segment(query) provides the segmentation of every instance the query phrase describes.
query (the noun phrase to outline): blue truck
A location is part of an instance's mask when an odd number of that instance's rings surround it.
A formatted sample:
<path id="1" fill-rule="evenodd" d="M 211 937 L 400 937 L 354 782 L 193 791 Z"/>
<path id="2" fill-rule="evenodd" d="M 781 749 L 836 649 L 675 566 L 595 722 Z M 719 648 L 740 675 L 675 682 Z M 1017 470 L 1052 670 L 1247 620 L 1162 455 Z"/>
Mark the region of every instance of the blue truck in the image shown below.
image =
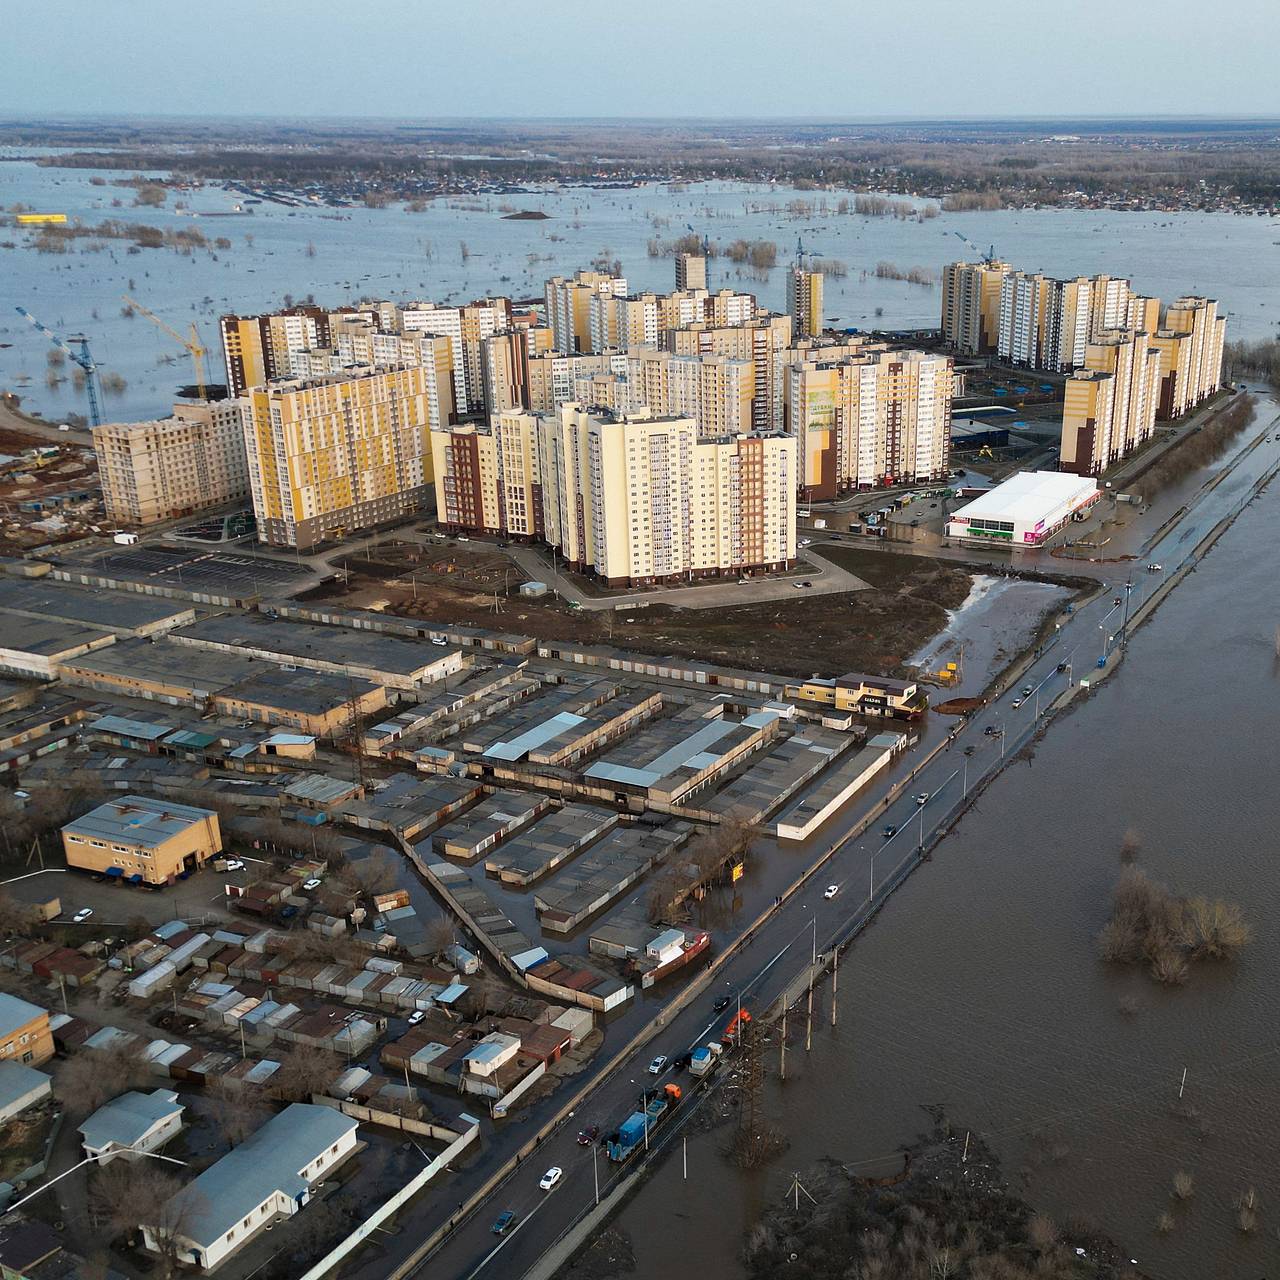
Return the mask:
<path id="1" fill-rule="evenodd" d="M 669 1082 L 660 1092 L 647 1099 L 643 1110 L 633 1112 L 605 1142 L 607 1158 L 616 1163 L 624 1163 L 645 1141 L 646 1131 L 649 1135 L 682 1098 L 682 1091 L 678 1085 Z"/>

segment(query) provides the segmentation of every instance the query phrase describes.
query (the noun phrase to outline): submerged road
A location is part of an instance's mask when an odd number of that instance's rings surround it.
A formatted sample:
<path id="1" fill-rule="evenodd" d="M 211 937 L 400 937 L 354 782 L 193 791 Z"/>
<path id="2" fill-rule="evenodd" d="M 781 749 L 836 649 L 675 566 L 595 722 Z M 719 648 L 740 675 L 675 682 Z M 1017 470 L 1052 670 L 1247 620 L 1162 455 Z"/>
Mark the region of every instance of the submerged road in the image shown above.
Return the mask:
<path id="1" fill-rule="evenodd" d="M 974 787 L 992 778 L 1041 728 L 1050 705 L 1076 681 L 1097 673 L 1100 657 L 1112 662 L 1124 639 L 1125 623 L 1166 579 L 1193 558 L 1199 545 L 1223 522 L 1239 514 L 1259 483 L 1280 465 L 1275 401 L 1263 399 L 1246 439 L 1260 443 L 1240 449 L 1214 484 L 1203 489 L 1176 523 L 1156 535 L 1139 562 L 1092 566 L 1106 589 L 1065 618 L 1028 666 L 975 717 L 955 723 L 948 745 L 932 732 L 918 751 L 931 753 L 902 786 L 901 772 L 880 781 L 860 803 L 861 820 L 785 904 L 721 965 L 714 987 L 667 1020 L 656 1018 L 651 1037 L 591 1090 L 587 1102 L 520 1163 L 432 1253 L 385 1272 L 396 1277 L 470 1278 L 524 1276 L 570 1227 L 631 1170 L 611 1165 L 596 1145 L 580 1146 L 575 1137 L 582 1126 L 597 1125 L 606 1134 L 634 1109 L 642 1089 L 674 1079 L 686 1088 L 691 1082 L 686 1072 L 649 1074 L 646 1066 L 657 1053 L 672 1058 L 720 1034 L 732 1010 L 716 1015 L 711 1006 L 718 996 L 761 1010 L 791 988 L 812 957 L 845 940 L 892 882 L 919 859 L 917 851 L 952 823 Z M 552 1191 L 542 1192 L 537 1183 L 550 1166 L 560 1166 L 564 1175 Z M 517 1215 L 504 1237 L 493 1234 L 492 1223 L 504 1209 Z M 837 885 L 837 895 L 826 900 L 824 890 Z M 1148 572 L 1147 562 L 1162 565 L 1160 572 Z M 892 787 L 902 793 L 885 803 Z"/>

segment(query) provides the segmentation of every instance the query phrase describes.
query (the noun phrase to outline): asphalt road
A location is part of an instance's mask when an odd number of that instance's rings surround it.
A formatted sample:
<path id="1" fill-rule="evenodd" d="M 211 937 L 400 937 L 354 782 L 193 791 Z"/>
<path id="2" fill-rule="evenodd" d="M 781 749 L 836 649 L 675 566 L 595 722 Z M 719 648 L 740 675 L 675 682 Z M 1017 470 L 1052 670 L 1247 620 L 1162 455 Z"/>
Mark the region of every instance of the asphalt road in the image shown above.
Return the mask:
<path id="1" fill-rule="evenodd" d="M 410 1275 L 465 1278 L 521 1276 L 595 1200 L 597 1183 L 602 1196 L 623 1173 L 594 1148 L 577 1145 L 578 1128 L 593 1123 L 608 1133 L 633 1109 L 643 1088 L 674 1078 L 688 1086 L 688 1075 L 667 1070 L 655 1079 L 645 1068 L 655 1053 L 673 1057 L 719 1034 L 729 1014 L 712 1015 L 714 997 L 724 994 L 752 1008 L 764 1008 L 797 979 L 815 950 L 822 952 L 844 937 L 874 890 L 880 894 L 897 869 L 949 821 L 978 781 L 995 773 L 1035 734 L 1050 703 L 1074 681 L 1086 676 L 1123 641 L 1123 623 L 1167 576 L 1179 568 L 1217 524 L 1240 510 L 1258 479 L 1280 463 L 1280 445 L 1270 424 L 1264 443 L 1241 454 L 1224 480 L 1199 498 L 1183 518 L 1145 550 L 1146 562 L 1161 564 L 1162 572 L 1148 572 L 1143 563 L 1092 566 L 1111 589 L 1069 616 L 1028 669 L 981 714 L 953 725 L 952 743 L 926 763 L 894 803 L 883 805 L 885 782 L 862 805 L 875 818 L 863 836 L 848 839 L 823 868 L 720 969 L 718 986 L 662 1027 L 620 1068 L 597 1084 L 583 1110 L 563 1124 Z M 492 1221 L 506 1208 L 517 1214 L 512 1228 L 501 1239 L 492 1233 Z M 552 1164 L 565 1172 L 556 1189 L 542 1193 L 537 1182 Z M 1275 403 L 1262 401 L 1259 424 L 1274 418 Z M 940 723 L 918 750 L 923 754 L 944 732 Z M 823 899 L 824 888 L 832 883 L 840 887 L 834 900 Z"/>

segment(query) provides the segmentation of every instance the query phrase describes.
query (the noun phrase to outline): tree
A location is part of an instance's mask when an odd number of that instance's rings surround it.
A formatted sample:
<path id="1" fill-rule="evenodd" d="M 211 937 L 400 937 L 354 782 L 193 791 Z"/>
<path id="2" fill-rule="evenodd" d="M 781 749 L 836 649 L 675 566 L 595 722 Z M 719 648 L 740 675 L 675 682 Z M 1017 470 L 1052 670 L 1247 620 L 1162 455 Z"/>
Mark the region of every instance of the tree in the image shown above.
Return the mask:
<path id="1" fill-rule="evenodd" d="M 279 1068 L 270 1079 L 273 1089 L 284 1101 L 307 1101 L 315 1094 L 323 1092 L 341 1070 L 341 1064 L 336 1056 L 328 1050 L 300 1044 L 294 1046 L 282 1059 Z"/>
<path id="2" fill-rule="evenodd" d="M 443 911 L 428 920 L 426 924 L 426 942 L 431 954 L 437 957 L 443 954 L 454 943 L 456 935 L 454 922 L 452 918 Z"/>
<path id="3" fill-rule="evenodd" d="M 248 1091 L 241 1085 L 220 1077 L 214 1081 L 208 1091 L 213 1122 L 229 1145 L 233 1147 L 243 1142 L 261 1127 L 268 1117 L 267 1110 L 258 1103 L 256 1093 Z"/>
<path id="4" fill-rule="evenodd" d="M 145 1156 L 134 1160 L 118 1157 L 96 1171 L 91 1191 L 91 1201 L 95 1210 L 115 1234 L 124 1234 L 140 1227 L 145 1231 L 148 1245 L 159 1257 L 161 1275 L 167 1278 L 175 1275 L 180 1257 L 188 1251 L 183 1241 L 206 1206 L 203 1197 L 189 1186 L 184 1186 L 178 1177 Z"/>
<path id="5" fill-rule="evenodd" d="M 0 934 L 7 936 L 30 937 L 40 919 L 39 912 L 31 905 L 17 901 L 5 889 L 0 889 Z"/>
<path id="6" fill-rule="evenodd" d="M 400 868 L 390 851 L 384 848 L 374 851 L 364 858 L 350 862 L 346 869 L 346 874 L 358 891 L 370 897 L 397 888 Z"/>
<path id="7" fill-rule="evenodd" d="M 134 1052 L 126 1049 L 82 1050 L 61 1068 L 56 1081 L 56 1091 L 72 1115 L 86 1116 L 120 1094 L 146 1081 L 146 1069 Z"/>

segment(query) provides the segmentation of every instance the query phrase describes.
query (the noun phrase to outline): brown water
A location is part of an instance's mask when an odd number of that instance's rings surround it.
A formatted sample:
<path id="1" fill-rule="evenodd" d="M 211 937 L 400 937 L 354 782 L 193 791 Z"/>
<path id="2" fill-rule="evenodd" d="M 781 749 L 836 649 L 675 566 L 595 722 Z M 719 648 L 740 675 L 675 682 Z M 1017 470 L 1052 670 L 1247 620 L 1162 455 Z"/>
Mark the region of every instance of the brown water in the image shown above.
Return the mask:
<path id="1" fill-rule="evenodd" d="M 677 1153 L 634 1198 L 618 1222 L 632 1236 L 642 1277 L 694 1273 L 707 1280 L 741 1276 L 739 1250 L 747 1223 L 786 1192 L 792 1173 L 825 1155 L 856 1162 L 887 1154 L 929 1125 L 920 1105 L 942 1103 L 953 1120 L 981 1131 L 1001 1154 L 1014 1185 L 1059 1220 L 1085 1217 L 1109 1232 L 1149 1273 L 1165 1278 L 1248 1280 L 1280 1274 L 1280 955 L 1276 766 L 1280 761 L 1280 666 L 1274 641 L 1280 613 L 1274 550 L 1280 513 L 1280 486 L 1273 486 L 1249 507 L 1194 573 L 1135 636 L 1125 665 L 1096 695 L 1054 724 L 1032 760 L 1007 770 L 841 963 L 839 1026 L 832 1030 L 826 1000 L 811 1055 L 793 1043 L 786 1083 L 770 1082 L 771 1113 L 791 1137 L 791 1149 L 768 1172 L 748 1176 L 731 1169 L 720 1155 L 723 1131 L 689 1141 L 687 1182 Z M 1094 938 L 1107 913 L 1122 834 L 1133 826 L 1142 836 L 1141 865 L 1180 892 L 1219 894 L 1246 906 L 1256 936 L 1237 965 L 1197 967 L 1183 989 L 1159 988 L 1141 972 L 1110 970 L 1096 956 Z M 1259 1228 L 1250 1236 L 1236 1230 L 1234 1201 L 1250 1185 L 1259 1193 Z M 1179 1169 L 1193 1173 L 1195 1193 L 1174 1209 L 1170 1184 Z M 1174 1232 L 1158 1236 L 1154 1220 L 1167 1207 L 1176 1215 Z M 1178 1114 L 1178 1087 L 1186 1067 L 1185 1114 Z M 1120 1011 L 1123 996 L 1137 997 L 1137 1013 Z"/>

